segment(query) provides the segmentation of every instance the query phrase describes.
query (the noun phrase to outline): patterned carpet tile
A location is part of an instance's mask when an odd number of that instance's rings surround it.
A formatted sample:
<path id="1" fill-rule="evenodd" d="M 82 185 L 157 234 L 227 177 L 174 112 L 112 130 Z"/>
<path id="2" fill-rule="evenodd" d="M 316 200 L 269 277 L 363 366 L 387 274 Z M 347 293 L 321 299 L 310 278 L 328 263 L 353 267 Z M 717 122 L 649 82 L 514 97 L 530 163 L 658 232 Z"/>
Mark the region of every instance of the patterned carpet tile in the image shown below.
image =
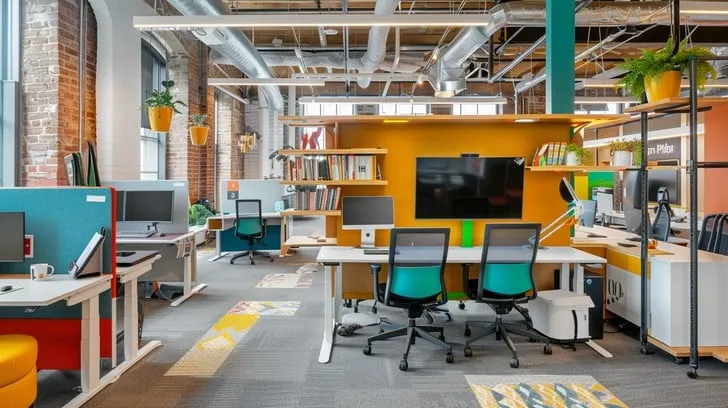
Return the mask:
<path id="1" fill-rule="evenodd" d="M 466 375 L 466 379 L 481 406 L 485 408 L 625 408 L 628 407 L 607 389 L 590 376 L 560 376 L 538 375 L 488 376 Z"/>
<path id="2" fill-rule="evenodd" d="M 308 288 L 311 286 L 313 279 L 313 273 L 316 272 L 316 264 L 304 264 L 297 269 L 295 273 L 276 273 L 266 275 L 256 286 L 256 288 Z"/>

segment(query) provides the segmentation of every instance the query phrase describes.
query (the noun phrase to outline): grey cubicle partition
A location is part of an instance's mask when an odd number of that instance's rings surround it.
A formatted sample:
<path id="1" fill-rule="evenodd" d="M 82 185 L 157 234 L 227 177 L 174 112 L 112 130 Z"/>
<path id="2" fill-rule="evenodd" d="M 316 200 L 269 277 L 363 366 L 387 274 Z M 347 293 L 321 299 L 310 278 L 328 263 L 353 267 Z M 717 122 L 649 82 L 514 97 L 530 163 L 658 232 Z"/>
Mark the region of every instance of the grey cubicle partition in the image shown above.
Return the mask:
<path id="1" fill-rule="evenodd" d="M 189 194 L 187 181 L 177 180 L 116 180 L 107 182 L 106 181 L 105 185 L 121 191 L 150 191 L 161 190 L 174 192 L 173 211 L 172 223 L 159 223 L 157 226 L 159 232 L 172 234 L 187 233 L 189 229 Z M 117 230 L 121 232 L 134 232 L 145 231 L 147 226 L 143 223 L 131 222 L 117 222 Z"/>
<path id="2" fill-rule="evenodd" d="M 235 211 L 235 199 L 261 199 L 262 212 L 273 212 L 275 202 L 281 201 L 284 193 L 284 186 L 276 179 L 241 179 L 239 180 L 222 180 L 220 183 L 220 212 L 233 214 Z"/>

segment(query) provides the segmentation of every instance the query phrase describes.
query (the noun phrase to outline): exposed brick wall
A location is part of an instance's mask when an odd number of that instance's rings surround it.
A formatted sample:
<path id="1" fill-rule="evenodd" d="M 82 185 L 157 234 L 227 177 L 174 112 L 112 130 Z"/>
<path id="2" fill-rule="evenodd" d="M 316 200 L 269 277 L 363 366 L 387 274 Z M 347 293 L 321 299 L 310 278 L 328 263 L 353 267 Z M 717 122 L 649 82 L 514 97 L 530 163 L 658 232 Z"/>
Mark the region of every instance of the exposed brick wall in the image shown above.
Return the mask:
<path id="1" fill-rule="evenodd" d="M 218 116 L 216 117 L 217 141 L 217 176 L 218 180 L 232 179 L 243 179 L 243 165 L 244 155 L 240 152 L 239 143 L 239 135 L 242 134 L 244 126 L 244 112 L 242 103 L 223 93 L 217 93 L 217 110 Z"/>
<path id="2" fill-rule="evenodd" d="M 86 9 L 85 32 L 86 69 L 83 87 L 85 106 L 85 118 L 84 123 L 86 140 L 95 140 L 95 107 L 96 21 L 91 8 L 85 0 L 26 0 L 23 9 L 23 127 L 21 184 L 27 186 L 66 185 L 66 177 L 62 157 L 79 149 L 79 94 L 79 77 L 80 5 Z"/>
<path id="3" fill-rule="evenodd" d="M 244 179 L 260 179 L 262 178 L 260 166 L 261 154 L 261 149 L 259 144 L 258 147 L 253 151 L 245 154 L 244 165 Z M 259 105 L 250 104 L 245 106 L 245 124 L 260 133 L 259 112 Z"/>

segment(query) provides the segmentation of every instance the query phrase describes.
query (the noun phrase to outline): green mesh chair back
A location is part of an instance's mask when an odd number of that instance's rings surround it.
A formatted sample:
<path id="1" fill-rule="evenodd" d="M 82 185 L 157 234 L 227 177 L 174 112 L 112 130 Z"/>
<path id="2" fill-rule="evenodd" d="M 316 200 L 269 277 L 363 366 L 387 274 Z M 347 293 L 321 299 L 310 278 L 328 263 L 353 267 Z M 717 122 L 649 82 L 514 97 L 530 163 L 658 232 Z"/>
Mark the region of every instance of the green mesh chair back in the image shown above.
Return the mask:
<path id="1" fill-rule="evenodd" d="M 240 199 L 236 201 L 236 211 L 235 236 L 241 238 L 258 237 L 262 235 L 263 231 L 262 209 L 261 200 L 255 199 Z"/>
<path id="2" fill-rule="evenodd" d="M 538 249 L 538 245 L 541 225 L 534 223 L 522 223 L 518 224 L 499 224 L 486 226 L 477 293 L 477 300 L 482 302 L 511 300 L 532 299 L 536 297 L 536 286 L 533 279 L 533 267 Z M 531 295 L 527 296 L 530 291 Z"/>
<path id="3" fill-rule="evenodd" d="M 415 302 L 422 302 L 442 304 L 447 301 L 444 280 L 444 272 L 446 263 L 449 241 L 449 228 L 396 228 L 391 230 L 389 257 L 389 271 L 385 293 L 385 304 L 391 304 L 390 300 L 394 298 L 398 301 L 407 300 Z"/>

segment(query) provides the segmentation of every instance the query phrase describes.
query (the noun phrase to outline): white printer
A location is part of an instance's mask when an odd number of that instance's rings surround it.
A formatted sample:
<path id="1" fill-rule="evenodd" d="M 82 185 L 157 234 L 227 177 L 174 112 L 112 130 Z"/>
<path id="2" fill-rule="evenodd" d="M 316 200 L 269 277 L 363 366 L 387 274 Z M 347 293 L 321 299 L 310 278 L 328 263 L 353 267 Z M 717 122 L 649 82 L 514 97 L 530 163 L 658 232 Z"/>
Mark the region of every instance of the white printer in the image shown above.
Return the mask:
<path id="1" fill-rule="evenodd" d="M 590 339 L 589 332 L 589 308 L 594 307 L 592 299 L 586 295 L 563 290 L 538 291 L 538 297 L 528 302 L 528 309 L 533 322 L 534 329 L 553 340 L 564 343 L 573 342 L 582 342 Z"/>

